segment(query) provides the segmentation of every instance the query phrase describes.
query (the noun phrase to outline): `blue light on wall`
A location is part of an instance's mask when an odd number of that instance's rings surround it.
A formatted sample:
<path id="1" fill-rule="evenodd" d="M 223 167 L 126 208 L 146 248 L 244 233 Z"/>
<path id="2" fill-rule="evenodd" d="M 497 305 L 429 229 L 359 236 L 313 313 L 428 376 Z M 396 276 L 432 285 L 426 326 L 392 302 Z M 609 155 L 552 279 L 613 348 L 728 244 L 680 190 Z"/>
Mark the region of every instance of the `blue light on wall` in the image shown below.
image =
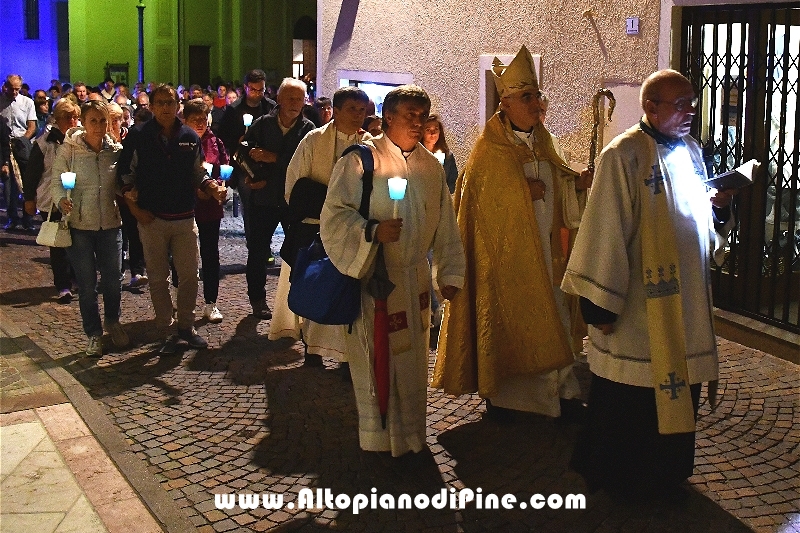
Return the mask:
<path id="1" fill-rule="evenodd" d="M 39 0 L 38 11 L 39 39 L 25 39 L 34 22 L 25 15 L 33 15 L 29 0 L 3 0 L 0 4 L 0 18 L 3 22 L 3 30 L 0 34 L 0 76 L 4 79 L 8 74 L 15 73 L 21 75 L 32 90 L 49 88 L 51 79 L 59 78 L 55 12 L 57 0 Z"/>

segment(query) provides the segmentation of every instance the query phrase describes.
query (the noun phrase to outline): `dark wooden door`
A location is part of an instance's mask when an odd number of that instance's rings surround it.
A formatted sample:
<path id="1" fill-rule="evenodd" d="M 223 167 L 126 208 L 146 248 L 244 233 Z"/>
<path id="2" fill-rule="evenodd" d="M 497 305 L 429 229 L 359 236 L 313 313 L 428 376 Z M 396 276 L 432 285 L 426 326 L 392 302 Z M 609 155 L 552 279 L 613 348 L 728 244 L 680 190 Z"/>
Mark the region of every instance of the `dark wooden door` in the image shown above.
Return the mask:
<path id="1" fill-rule="evenodd" d="M 205 89 L 210 83 L 210 46 L 189 45 L 189 84 L 197 84 L 201 86 Z"/>

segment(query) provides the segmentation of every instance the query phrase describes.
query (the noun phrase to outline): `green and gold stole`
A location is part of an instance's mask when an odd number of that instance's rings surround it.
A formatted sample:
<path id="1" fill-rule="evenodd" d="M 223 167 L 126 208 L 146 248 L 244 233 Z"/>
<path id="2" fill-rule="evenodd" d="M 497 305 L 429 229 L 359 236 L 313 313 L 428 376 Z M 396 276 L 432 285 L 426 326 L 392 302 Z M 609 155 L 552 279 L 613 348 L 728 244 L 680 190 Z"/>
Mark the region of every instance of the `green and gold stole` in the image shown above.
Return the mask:
<path id="1" fill-rule="evenodd" d="M 683 316 L 678 248 L 673 223 L 672 183 L 665 176 L 667 170 L 660 155 L 648 179 L 643 180 L 641 197 L 642 265 L 646 296 L 646 303 L 653 383 L 655 391 L 659 433 L 668 434 L 691 432 L 695 431 L 695 423 L 686 358 L 686 343 Z"/>

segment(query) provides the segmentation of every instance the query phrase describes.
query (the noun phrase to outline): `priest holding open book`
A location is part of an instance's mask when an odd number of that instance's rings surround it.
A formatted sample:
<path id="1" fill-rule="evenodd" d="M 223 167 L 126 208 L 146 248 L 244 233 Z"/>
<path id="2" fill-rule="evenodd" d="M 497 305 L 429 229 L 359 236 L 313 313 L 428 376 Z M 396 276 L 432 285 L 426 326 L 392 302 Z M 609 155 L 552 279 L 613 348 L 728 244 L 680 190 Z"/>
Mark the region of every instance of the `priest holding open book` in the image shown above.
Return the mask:
<path id="1" fill-rule="evenodd" d="M 640 101 L 645 114 L 639 123 L 611 141 L 599 158 L 592 189 L 562 285 L 564 291 L 581 297 L 581 311 L 590 327 L 588 359 L 592 375 L 588 421 L 578 442 L 570 465 L 584 477 L 590 490 L 604 489 L 627 498 L 684 499 L 688 494 L 681 485 L 693 472 L 695 428 L 702 383 L 708 383 L 709 401 L 715 401 L 718 360 L 712 317 L 710 259 L 721 261 L 727 234 L 734 225 L 730 204 L 735 190 L 708 191 L 701 147 L 688 133 L 697 110 L 697 98 L 691 83 L 675 70 L 661 70 L 649 76 L 641 86 Z"/>

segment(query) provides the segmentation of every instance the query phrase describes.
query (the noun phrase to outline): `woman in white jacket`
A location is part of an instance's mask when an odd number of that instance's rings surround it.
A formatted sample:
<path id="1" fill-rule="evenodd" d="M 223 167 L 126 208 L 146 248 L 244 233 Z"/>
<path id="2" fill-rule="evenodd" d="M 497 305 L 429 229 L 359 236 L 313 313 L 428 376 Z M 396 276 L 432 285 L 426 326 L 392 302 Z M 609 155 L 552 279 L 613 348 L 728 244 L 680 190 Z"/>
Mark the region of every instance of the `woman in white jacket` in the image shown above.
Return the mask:
<path id="1" fill-rule="evenodd" d="M 101 324 L 98 299 L 98 288 L 103 295 L 105 329 L 109 332 L 116 347 L 126 346 L 129 342 L 128 336 L 119 323 L 121 295 L 121 219 L 116 197 L 118 190 L 116 178 L 116 165 L 122 146 L 107 134 L 109 115 L 107 103 L 98 101 L 89 101 L 81 107 L 82 127 L 69 129 L 53 163 L 52 198 L 58 200 L 59 211 L 68 216 L 73 244 L 67 251 L 79 288 L 79 301 L 83 328 L 89 339 L 86 356 L 102 357 L 102 344 L 103 324 Z M 57 176 L 69 171 L 76 173 L 75 185 L 70 198 Z M 101 279 L 97 285 L 97 272 L 99 268 Z"/>

